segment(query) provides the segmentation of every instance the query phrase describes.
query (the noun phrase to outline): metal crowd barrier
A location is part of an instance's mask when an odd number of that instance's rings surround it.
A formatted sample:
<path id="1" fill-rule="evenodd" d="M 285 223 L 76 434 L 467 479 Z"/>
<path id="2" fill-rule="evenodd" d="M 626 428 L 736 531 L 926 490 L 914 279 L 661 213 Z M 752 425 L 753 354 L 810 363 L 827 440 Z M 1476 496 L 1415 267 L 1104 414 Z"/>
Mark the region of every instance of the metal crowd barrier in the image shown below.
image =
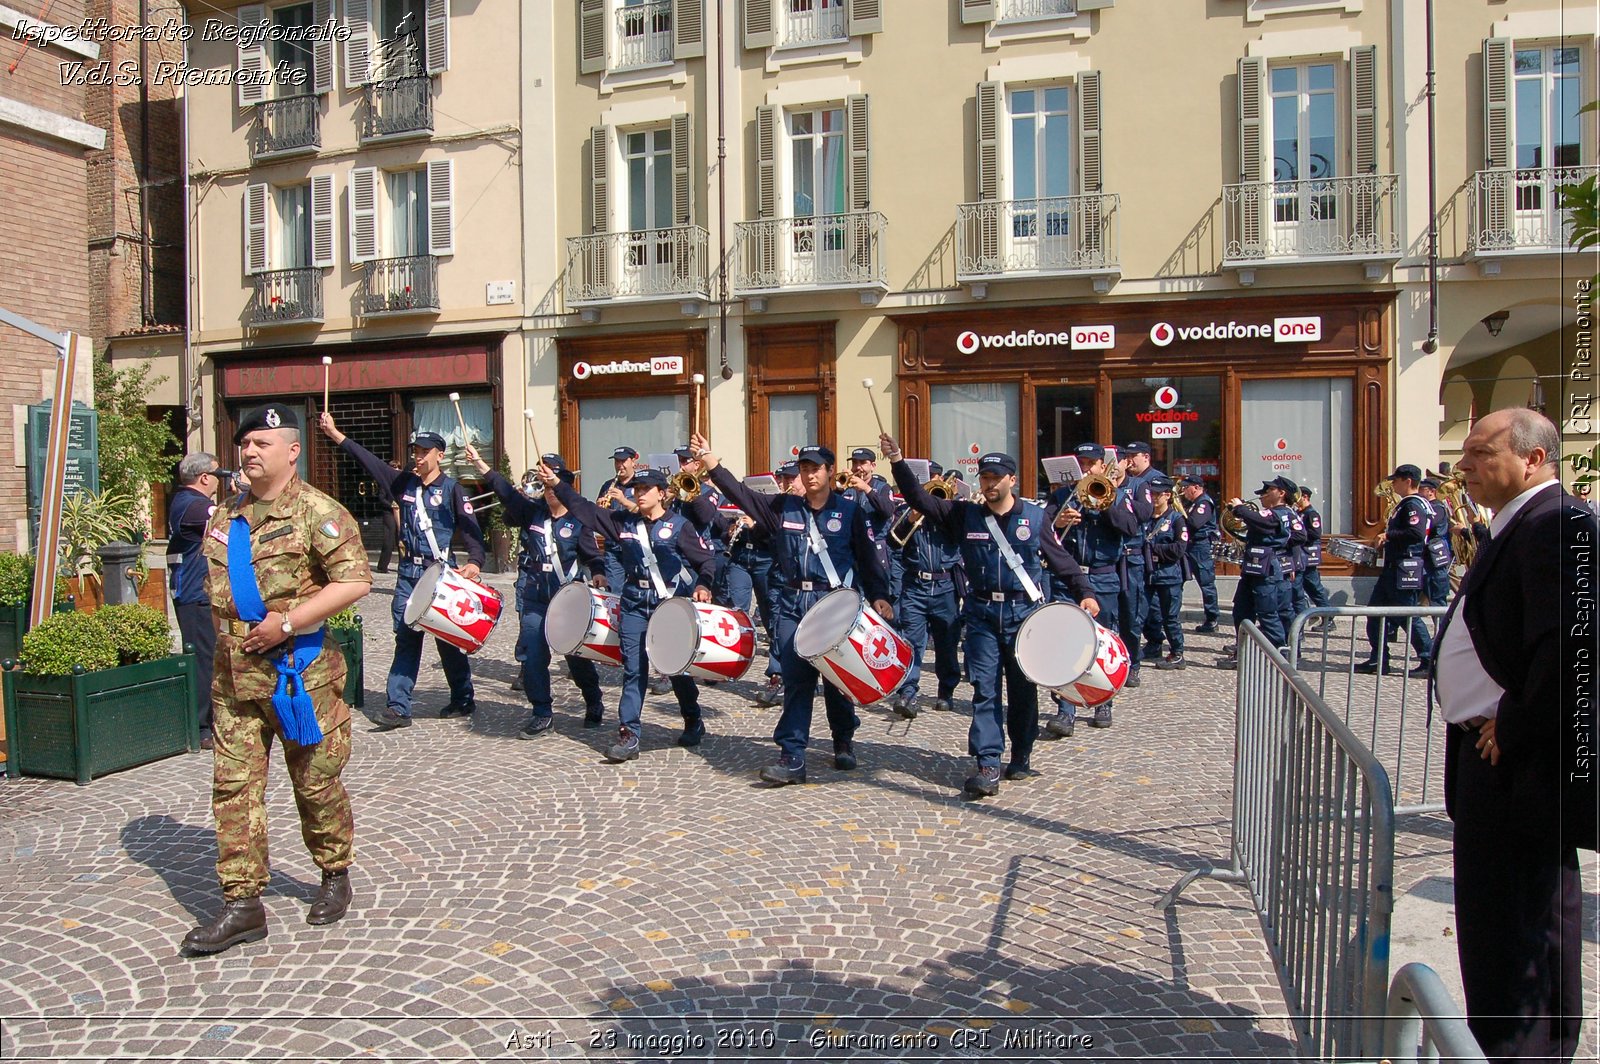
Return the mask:
<path id="1" fill-rule="evenodd" d="M 1367 606 L 1313 608 L 1297 616 L 1289 632 L 1289 664 L 1305 677 L 1315 676 L 1318 696 L 1329 701 L 1329 683 L 1343 676 L 1343 722 L 1356 733 L 1366 732 L 1366 745 L 1385 764 L 1394 790 L 1397 815 L 1443 811 L 1441 768 L 1434 767 L 1435 746 L 1432 715 L 1428 711 L 1426 678 L 1407 676 L 1418 663 L 1409 639 L 1410 619 L 1421 617 L 1433 636 L 1446 607 Z M 1387 625 L 1397 624 L 1392 660 L 1397 673 L 1378 672 L 1358 685 L 1354 665 L 1369 655 L 1365 622 L 1369 618 L 1381 619 L 1380 638 L 1387 638 Z M 1365 683 L 1372 683 L 1369 700 Z M 1342 624 L 1347 618 L 1350 626 L 1346 632 Z M 1312 629 L 1312 621 L 1324 622 Z"/>
<path id="2" fill-rule="evenodd" d="M 1417 1064 L 1421 1061 L 1445 1060 L 1462 1064 L 1488 1064 L 1481 1048 L 1469 1029 L 1462 1009 L 1455 1004 L 1437 973 L 1425 963 L 1410 963 L 1398 970 L 1391 985 L 1382 1051 L 1388 1064 Z"/>
<path id="3" fill-rule="evenodd" d="M 1201 876 L 1243 884 L 1250 893 L 1279 976 L 1303 1052 L 1325 1061 L 1372 1058 L 1380 1046 L 1387 993 L 1390 922 L 1393 906 L 1393 798 L 1385 768 L 1264 637 L 1252 621 L 1239 627 L 1231 860 L 1227 868 L 1204 867 L 1185 874 L 1155 905 L 1170 909 L 1189 884 Z"/>

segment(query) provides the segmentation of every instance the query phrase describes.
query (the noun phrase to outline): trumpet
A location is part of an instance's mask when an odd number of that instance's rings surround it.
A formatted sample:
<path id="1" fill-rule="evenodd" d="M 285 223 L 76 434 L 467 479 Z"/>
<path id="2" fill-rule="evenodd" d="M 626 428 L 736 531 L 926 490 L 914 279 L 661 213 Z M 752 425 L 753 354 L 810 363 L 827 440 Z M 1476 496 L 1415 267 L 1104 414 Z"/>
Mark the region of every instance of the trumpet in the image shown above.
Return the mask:
<path id="1" fill-rule="evenodd" d="M 1086 511 L 1102 511 L 1111 507 L 1116 495 L 1116 486 L 1109 476 L 1102 474 L 1088 474 L 1079 479 L 1074 489 L 1075 496 L 1081 508 Z"/>
<path id="2" fill-rule="evenodd" d="M 685 471 L 670 475 L 667 479 L 669 488 L 681 502 L 691 502 L 698 498 L 701 493 L 704 477 L 699 474 Z"/>
<path id="3" fill-rule="evenodd" d="M 842 471 L 836 474 L 833 485 L 834 490 L 842 492 L 848 489 L 852 478 L 852 474 L 848 472 Z"/>
<path id="4" fill-rule="evenodd" d="M 902 548 L 907 545 L 924 520 L 926 515 L 913 509 L 907 509 L 890 529 L 887 535 L 888 540 L 895 548 Z M 956 491 L 951 482 L 951 475 L 947 474 L 943 477 L 929 480 L 922 485 L 924 491 L 936 498 L 949 500 L 955 497 Z"/>

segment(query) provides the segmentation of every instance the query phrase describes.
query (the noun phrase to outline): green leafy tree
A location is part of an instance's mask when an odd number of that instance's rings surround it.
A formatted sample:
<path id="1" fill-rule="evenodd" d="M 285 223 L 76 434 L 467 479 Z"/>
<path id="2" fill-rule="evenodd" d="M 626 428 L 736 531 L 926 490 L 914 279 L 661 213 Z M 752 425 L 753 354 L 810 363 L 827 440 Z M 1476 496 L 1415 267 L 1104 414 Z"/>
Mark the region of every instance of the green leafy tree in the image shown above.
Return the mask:
<path id="1" fill-rule="evenodd" d="M 170 479 L 173 466 L 172 453 L 182 446 L 165 421 L 149 419 L 147 400 L 152 390 L 166 380 L 165 376 L 152 378 L 153 366 L 149 361 L 116 369 L 103 354 L 95 355 L 94 383 L 99 422 L 100 487 L 105 496 L 122 496 L 139 502 L 147 499 L 150 484 Z"/>

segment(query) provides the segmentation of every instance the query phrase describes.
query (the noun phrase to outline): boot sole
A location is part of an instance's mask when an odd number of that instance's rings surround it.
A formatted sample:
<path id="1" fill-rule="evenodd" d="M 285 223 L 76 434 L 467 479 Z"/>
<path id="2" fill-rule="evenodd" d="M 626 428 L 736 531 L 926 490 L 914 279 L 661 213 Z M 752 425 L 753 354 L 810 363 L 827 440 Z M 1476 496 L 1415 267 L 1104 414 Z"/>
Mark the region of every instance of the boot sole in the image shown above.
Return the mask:
<path id="1" fill-rule="evenodd" d="M 763 773 L 758 778 L 763 782 L 779 787 L 797 784 L 805 784 L 806 778 L 803 774 L 797 777 L 785 777 L 781 779 L 774 778 Z"/>
<path id="2" fill-rule="evenodd" d="M 239 933 L 218 944 L 201 946 L 197 945 L 184 944 L 181 948 L 184 953 L 210 955 L 222 952 L 236 945 L 258 941 L 267 937 L 268 929 L 264 927 L 257 929 Z"/>
<path id="3" fill-rule="evenodd" d="M 336 914 L 330 916 L 318 918 L 308 914 L 306 921 L 308 925 L 317 926 L 324 926 L 333 924 L 343 919 L 348 911 L 348 904 L 346 908 L 342 909 Z"/>

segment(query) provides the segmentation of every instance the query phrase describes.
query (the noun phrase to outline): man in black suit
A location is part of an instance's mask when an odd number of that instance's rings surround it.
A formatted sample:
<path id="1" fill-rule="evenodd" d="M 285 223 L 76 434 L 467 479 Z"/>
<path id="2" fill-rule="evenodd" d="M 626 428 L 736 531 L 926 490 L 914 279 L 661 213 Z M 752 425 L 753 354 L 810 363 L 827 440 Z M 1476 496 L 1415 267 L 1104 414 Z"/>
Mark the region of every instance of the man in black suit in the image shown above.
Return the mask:
<path id="1" fill-rule="evenodd" d="M 1557 475 L 1561 440 L 1553 423 L 1530 409 L 1493 412 L 1473 426 L 1459 464 L 1473 498 L 1495 510 L 1490 540 L 1474 562 L 1438 634 L 1433 685 L 1446 726 L 1445 798 L 1454 826 L 1453 846 L 1458 950 L 1470 1027 L 1490 1060 L 1571 1059 L 1577 1048 L 1581 1016 L 1581 890 L 1576 847 L 1596 848 L 1596 770 L 1593 757 L 1596 644 L 1594 576 L 1597 518 L 1560 489 Z"/>

